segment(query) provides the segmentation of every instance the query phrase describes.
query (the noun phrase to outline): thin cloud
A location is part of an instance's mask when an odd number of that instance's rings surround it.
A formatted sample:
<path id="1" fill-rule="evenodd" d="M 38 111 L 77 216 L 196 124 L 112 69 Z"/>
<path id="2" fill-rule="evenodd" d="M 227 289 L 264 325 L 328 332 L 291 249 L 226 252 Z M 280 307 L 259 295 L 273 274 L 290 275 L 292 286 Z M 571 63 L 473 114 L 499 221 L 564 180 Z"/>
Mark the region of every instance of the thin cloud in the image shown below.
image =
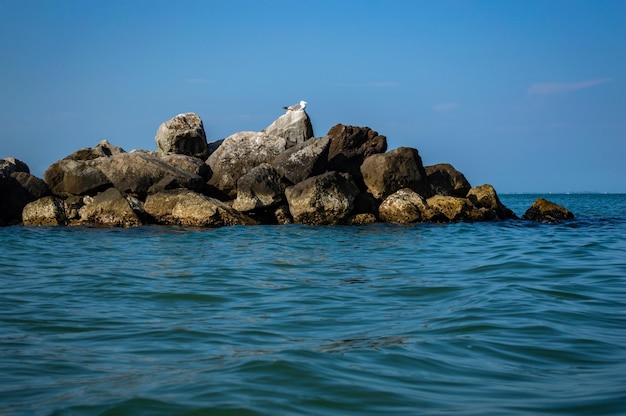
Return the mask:
<path id="1" fill-rule="evenodd" d="M 400 86 L 400 84 L 395 82 L 389 82 L 386 81 L 382 82 L 359 83 L 335 83 L 332 85 L 339 87 L 366 87 L 383 88 L 396 87 Z"/>
<path id="2" fill-rule="evenodd" d="M 603 84 L 612 81 L 611 77 L 610 78 L 597 79 L 568 83 L 541 83 L 533 84 L 528 91 L 528 95 L 547 95 L 556 94 L 580 90 Z"/>
<path id="3" fill-rule="evenodd" d="M 452 102 L 448 103 L 439 103 L 432 106 L 433 111 L 438 112 L 445 112 L 450 111 L 458 107 L 458 104 L 455 102 Z"/>

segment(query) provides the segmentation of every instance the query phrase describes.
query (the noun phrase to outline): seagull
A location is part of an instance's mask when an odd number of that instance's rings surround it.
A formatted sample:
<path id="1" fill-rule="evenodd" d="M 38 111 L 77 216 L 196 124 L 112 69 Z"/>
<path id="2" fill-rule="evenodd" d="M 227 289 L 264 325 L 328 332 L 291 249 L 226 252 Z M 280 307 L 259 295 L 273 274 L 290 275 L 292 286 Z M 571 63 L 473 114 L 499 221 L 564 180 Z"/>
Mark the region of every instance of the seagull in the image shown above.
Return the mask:
<path id="1" fill-rule="evenodd" d="M 306 105 L 308 104 L 307 102 L 302 100 L 299 104 L 288 106 L 282 107 L 285 109 L 289 111 L 299 111 L 304 110 Z"/>

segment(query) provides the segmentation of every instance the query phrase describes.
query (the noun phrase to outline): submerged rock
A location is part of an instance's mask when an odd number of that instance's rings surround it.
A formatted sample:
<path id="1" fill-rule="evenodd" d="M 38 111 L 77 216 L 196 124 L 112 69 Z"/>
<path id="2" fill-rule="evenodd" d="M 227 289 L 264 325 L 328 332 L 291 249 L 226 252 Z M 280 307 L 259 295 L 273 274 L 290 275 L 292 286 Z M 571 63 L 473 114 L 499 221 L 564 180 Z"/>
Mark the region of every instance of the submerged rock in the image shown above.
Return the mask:
<path id="1" fill-rule="evenodd" d="M 538 198 L 527 211 L 523 214 L 522 219 L 535 221 L 543 223 L 554 224 L 573 219 L 576 216 L 564 207 L 555 203 L 542 198 Z"/>

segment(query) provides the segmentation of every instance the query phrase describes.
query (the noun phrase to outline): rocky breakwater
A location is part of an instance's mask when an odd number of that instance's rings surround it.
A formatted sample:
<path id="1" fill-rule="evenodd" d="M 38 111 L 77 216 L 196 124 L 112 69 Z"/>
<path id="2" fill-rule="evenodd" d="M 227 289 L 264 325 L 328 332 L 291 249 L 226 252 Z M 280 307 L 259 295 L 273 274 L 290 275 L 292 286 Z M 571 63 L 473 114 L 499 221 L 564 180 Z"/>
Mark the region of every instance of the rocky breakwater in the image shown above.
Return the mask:
<path id="1" fill-rule="evenodd" d="M 139 150 L 128 152 L 104 140 L 92 148 L 81 149 L 54 163 L 45 171 L 43 180 L 32 176 L 26 164 L 11 158 L 0 160 L 0 225 L 86 225 L 127 227 L 152 224 L 212 227 L 231 225 L 280 224 L 294 223 L 316 225 L 351 224 L 364 225 L 379 222 L 409 223 L 430 222 L 487 221 L 517 219 L 516 215 L 502 204 L 494 188 L 488 184 L 472 187 L 463 174 L 448 163 L 425 167 L 417 149 L 405 147 L 387 151 L 387 138 L 371 128 L 336 124 L 325 136 L 314 137 L 311 121 L 303 108 L 292 108 L 261 132 L 238 132 L 224 139 L 208 143 L 202 120 L 194 113 L 181 114 L 159 126 L 155 138 L 157 151 Z M 566 209 L 547 202 L 537 201 L 524 215 L 524 219 L 546 222 L 562 221 L 573 217 Z"/>

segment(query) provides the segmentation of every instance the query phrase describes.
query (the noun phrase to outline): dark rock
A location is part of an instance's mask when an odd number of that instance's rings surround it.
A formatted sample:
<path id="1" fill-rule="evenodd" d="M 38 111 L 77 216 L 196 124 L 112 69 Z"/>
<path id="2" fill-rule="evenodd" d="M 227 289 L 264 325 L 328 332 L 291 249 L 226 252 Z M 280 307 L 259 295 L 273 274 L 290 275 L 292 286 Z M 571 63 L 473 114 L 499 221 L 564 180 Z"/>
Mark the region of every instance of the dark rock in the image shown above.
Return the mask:
<path id="1" fill-rule="evenodd" d="M 209 157 L 206 162 L 212 173 L 208 184 L 232 198 L 236 197 L 237 180 L 253 168 L 263 163 L 272 163 L 277 156 L 286 149 L 286 138 L 275 136 L 260 132 L 238 132 L 228 137 Z"/>
<path id="2" fill-rule="evenodd" d="M 111 180 L 104 175 L 95 162 L 100 159 L 77 160 L 65 158 L 50 165 L 44 173 L 44 179 L 53 194 L 62 196 L 71 195 L 94 195 L 112 186 Z"/>
<path id="3" fill-rule="evenodd" d="M 204 160 L 196 157 L 179 154 L 170 154 L 159 157 L 161 160 L 168 164 L 201 177 L 207 181 L 210 177 L 210 170 Z"/>
<path id="4" fill-rule="evenodd" d="M 179 154 L 197 157 L 204 159 L 208 156 L 208 147 L 206 139 L 206 135 L 201 118 L 196 113 L 180 114 L 160 125 L 155 136 L 155 141 L 160 155 L 173 154 Z"/>
<path id="5" fill-rule="evenodd" d="M 203 178 L 191 172 L 176 167 L 166 163 L 156 156 L 139 152 L 121 154 L 108 158 L 97 159 L 98 167 L 111 182 L 116 189 L 125 194 L 133 194 L 143 196 L 147 194 L 169 189 L 184 188 L 195 190 L 202 190 L 205 182 Z"/>
<path id="6" fill-rule="evenodd" d="M 481 210 L 481 214 L 482 220 L 486 220 L 497 219 L 501 220 L 518 217 L 513 212 L 502 204 L 493 186 L 486 184 L 469 189 L 467 195 L 467 199 L 477 208 Z"/>
<path id="7" fill-rule="evenodd" d="M 303 142 L 313 137 L 314 137 L 313 128 L 309 117 L 303 109 L 299 111 L 288 111 L 263 130 L 266 134 L 285 138 L 287 147 L 290 147 Z"/>
<path id="8" fill-rule="evenodd" d="M 47 196 L 28 203 L 24 208 L 22 214 L 22 223 L 26 226 L 53 226 L 66 225 L 68 222 L 63 201 L 57 197 L 51 196 Z"/>
<path id="9" fill-rule="evenodd" d="M 539 199 L 535 200 L 531 207 L 523 214 L 522 219 L 535 221 L 543 223 L 554 224 L 573 219 L 575 215 L 562 206 L 542 198 Z"/>
<path id="10" fill-rule="evenodd" d="M 12 157 L 0 159 L 0 179 L 8 177 L 15 172 L 19 172 L 30 173 L 28 165 L 24 162 Z"/>
<path id="11" fill-rule="evenodd" d="M 281 176 L 271 164 L 264 163 L 253 168 L 247 173 L 240 177 L 237 183 L 237 197 L 233 204 L 233 208 L 239 211 L 244 212 L 261 209 L 265 209 L 278 205 L 284 201 L 284 192 L 288 184 Z"/>
<path id="12" fill-rule="evenodd" d="M 360 168 L 364 182 L 369 192 L 377 199 L 383 199 L 399 190 L 403 188 L 408 188 L 425 197 L 429 196 L 431 192 L 421 158 L 416 149 L 404 147 L 401 147 L 385 153 L 372 155 L 366 158 Z"/>
<path id="13" fill-rule="evenodd" d="M 386 137 L 373 130 L 368 127 L 358 127 L 340 124 L 337 124 L 330 129 L 326 135 L 331 139 L 328 157 L 328 171 L 348 172 L 360 187 L 363 188 L 360 167 L 365 158 L 374 154 L 383 153 L 387 150 L 387 144 Z"/>
<path id="14" fill-rule="evenodd" d="M 28 166 L 22 162 L 11 158 L 0 161 L 0 225 L 6 225 L 17 224 L 22 221 L 22 212 L 25 206 L 29 203 L 50 194 L 50 190 L 43 180 L 32 175 L 29 172 Z"/>
<path id="15" fill-rule="evenodd" d="M 428 205 L 433 212 L 432 216 L 429 220 L 433 222 L 451 222 L 474 221 L 480 219 L 481 216 L 477 209 L 465 198 L 438 195 L 432 197 L 427 199 L 426 201 Z"/>
<path id="16" fill-rule="evenodd" d="M 343 175 L 337 172 L 328 172 L 323 174 L 309 178 L 293 186 L 286 188 L 285 193 L 291 214 L 295 223 L 314 225 L 329 225 L 341 223 L 352 212 L 354 200 L 359 191 L 357 186 L 349 175 Z"/>
<path id="17" fill-rule="evenodd" d="M 110 157 L 117 154 L 125 153 L 124 149 L 118 147 L 111 144 L 106 140 L 101 140 L 95 147 L 91 148 L 86 148 L 80 149 L 69 155 L 64 158 L 78 161 L 91 160 L 101 157 Z"/>
<path id="18" fill-rule="evenodd" d="M 426 166 L 425 169 L 432 192 L 432 194 L 436 194 L 450 196 L 465 197 L 469 191 L 471 187 L 469 183 L 463 174 L 457 170 L 450 164 L 438 164 L 430 166 Z"/>
<path id="19" fill-rule="evenodd" d="M 324 137 L 322 138 L 313 138 L 289 148 L 281 153 L 273 160 L 272 164 L 281 175 L 287 179 L 293 184 L 295 184 L 309 177 L 318 175 L 325 172 L 327 168 L 328 151 L 330 143 L 330 138 Z"/>
<path id="20" fill-rule="evenodd" d="M 375 215 L 370 213 L 361 213 L 350 216 L 347 220 L 345 224 L 351 225 L 364 226 L 373 224 L 377 222 L 377 219 Z"/>
<path id="21" fill-rule="evenodd" d="M 223 202 L 186 189 L 167 190 L 146 197 L 144 208 L 145 212 L 158 224 L 206 227 L 218 227 L 232 225 L 250 225 L 257 224 L 254 220 L 232 208 Z"/>
<path id="22" fill-rule="evenodd" d="M 103 226 L 128 227 L 141 226 L 142 222 L 137 214 L 133 209 L 128 200 L 115 188 L 110 188 L 105 191 L 98 194 L 94 197 L 90 199 L 86 205 L 79 209 L 80 221 L 85 224 L 91 224 Z"/>

